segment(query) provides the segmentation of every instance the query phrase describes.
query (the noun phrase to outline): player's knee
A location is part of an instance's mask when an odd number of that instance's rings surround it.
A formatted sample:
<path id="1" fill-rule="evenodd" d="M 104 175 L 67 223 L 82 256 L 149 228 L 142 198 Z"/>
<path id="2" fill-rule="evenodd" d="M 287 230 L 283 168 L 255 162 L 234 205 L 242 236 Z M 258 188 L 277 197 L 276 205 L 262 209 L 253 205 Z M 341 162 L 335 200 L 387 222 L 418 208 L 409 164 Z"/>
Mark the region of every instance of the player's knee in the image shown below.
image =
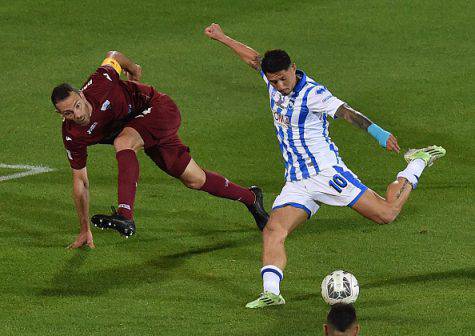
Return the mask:
<path id="1" fill-rule="evenodd" d="M 144 147 L 144 143 L 140 135 L 134 131 L 126 130 L 128 131 L 124 131 L 115 138 L 113 144 L 115 148 L 116 152 L 118 152 L 122 150 L 127 150 L 129 149 L 137 152 Z"/>
<path id="2" fill-rule="evenodd" d="M 263 231 L 263 238 L 265 241 L 280 242 L 284 242 L 289 233 L 288 230 L 286 230 L 284 226 L 279 224 L 279 222 L 270 220 L 265 227 Z"/>
<path id="3" fill-rule="evenodd" d="M 120 136 L 115 139 L 113 144 L 115 148 L 116 152 L 118 152 L 122 150 L 133 149 L 132 146 L 132 145 L 128 138 L 124 136 Z"/>
<path id="4" fill-rule="evenodd" d="M 205 182 L 205 179 L 199 178 L 195 178 L 191 179 L 181 179 L 181 182 L 188 188 L 196 190 L 200 190 L 203 186 Z"/>

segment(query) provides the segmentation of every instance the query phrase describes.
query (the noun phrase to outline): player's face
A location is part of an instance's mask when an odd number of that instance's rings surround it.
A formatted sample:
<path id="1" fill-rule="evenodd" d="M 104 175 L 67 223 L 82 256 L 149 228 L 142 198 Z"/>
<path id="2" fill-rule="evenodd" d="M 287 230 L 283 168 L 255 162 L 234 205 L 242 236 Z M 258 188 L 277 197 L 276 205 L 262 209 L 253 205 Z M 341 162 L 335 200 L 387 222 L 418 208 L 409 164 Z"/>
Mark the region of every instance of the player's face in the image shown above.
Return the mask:
<path id="1" fill-rule="evenodd" d="M 296 67 L 293 63 L 288 69 L 284 70 L 274 73 L 266 73 L 266 77 L 272 86 L 279 91 L 282 95 L 289 95 L 293 90 L 297 82 L 296 77 Z"/>
<path id="2" fill-rule="evenodd" d="M 57 111 L 61 114 L 64 119 L 73 121 L 81 126 L 85 126 L 89 124 L 92 110 L 92 108 L 85 98 L 82 92 L 81 93 L 71 92 L 67 98 L 61 101 L 57 102 L 56 107 Z"/>

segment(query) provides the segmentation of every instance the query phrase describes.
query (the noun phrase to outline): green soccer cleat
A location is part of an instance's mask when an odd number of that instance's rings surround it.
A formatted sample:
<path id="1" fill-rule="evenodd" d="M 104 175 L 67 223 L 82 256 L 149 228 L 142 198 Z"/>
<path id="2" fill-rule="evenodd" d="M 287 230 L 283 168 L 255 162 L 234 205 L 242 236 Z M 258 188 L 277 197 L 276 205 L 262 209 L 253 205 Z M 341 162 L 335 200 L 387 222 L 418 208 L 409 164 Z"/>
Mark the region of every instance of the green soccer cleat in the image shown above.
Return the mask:
<path id="1" fill-rule="evenodd" d="M 283 295 L 277 295 L 273 293 L 269 292 L 262 292 L 259 297 L 255 300 L 246 304 L 246 308 L 252 308 L 250 309 L 261 308 L 273 305 L 280 305 L 285 304 L 285 299 L 281 296 Z"/>
<path id="2" fill-rule="evenodd" d="M 409 163 L 411 161 L 417 159 L 422 159 L 425 163 L 427 167 L 431 166 L 435 160 L 442 157 L 446 155 L 446 150 L 442 147 L 433 145 L 435 146 L 430 146 L 425 148 L 417 149 L 411 149 L 407 151 L 404 155 L 405 160 Z"/>

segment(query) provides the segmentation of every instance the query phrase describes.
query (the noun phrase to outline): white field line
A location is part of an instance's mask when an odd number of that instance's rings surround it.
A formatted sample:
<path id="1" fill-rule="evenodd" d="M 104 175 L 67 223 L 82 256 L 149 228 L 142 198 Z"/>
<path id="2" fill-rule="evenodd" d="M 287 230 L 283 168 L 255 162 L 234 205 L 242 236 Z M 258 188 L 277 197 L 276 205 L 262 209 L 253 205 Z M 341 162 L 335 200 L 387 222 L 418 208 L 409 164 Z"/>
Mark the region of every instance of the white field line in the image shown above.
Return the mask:
<path id="1" fill-rule="evenodd" d="M 0 176 L 0 181 L 4 181 L 14 179 L 21 178 L 26 176 L 39 174 L 53 171 L 56 170 L 45 166 L 41 166 L 21 165 L 11 165 L 0 163 L 0 168 L 11 169 L 23 169 L 27 171 L 25 171 L 12 174 Z"/>

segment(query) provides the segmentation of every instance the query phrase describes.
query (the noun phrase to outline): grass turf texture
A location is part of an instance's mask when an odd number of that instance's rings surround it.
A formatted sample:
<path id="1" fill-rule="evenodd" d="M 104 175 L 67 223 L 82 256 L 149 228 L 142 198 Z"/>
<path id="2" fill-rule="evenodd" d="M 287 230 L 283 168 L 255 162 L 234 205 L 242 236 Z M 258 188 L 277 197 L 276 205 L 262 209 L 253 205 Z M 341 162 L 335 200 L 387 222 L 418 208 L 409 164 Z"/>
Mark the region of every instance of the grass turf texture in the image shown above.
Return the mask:
<path id="1" fill-rule="evenodd" d="M 284 1 L 195 2 L 61 1 L 15 1 L 1 6 L 3 75 L 1 115 L 2 164 L 48 165 L 57 171 L 0 183 L 0 229 L 1 335 L 159 335 L 249 335 L 319 335 L 328 309 L 318 294 L 321 279 L 334 269 L 343 268 L 355 273 L 362 287 L 356 306 L 364 335 L 460 335 L 474 330 L 473 259 L 473 157 L 473 79 L 473 4 L 463 1 L 384 1 L 370 3 L 366 1 L 299 1 L 297 5 Z M 398 136 L 404 148 L 437 144 L 446 147 L 448 155 L 425 173 L 397 222 L 387 226 L 374 225 L 346 208 L 325 207 L 287 240 L 289 262 L 282 287 L 288 305 L 254 312 L 243 307 L 260 292 L 260 237 L 243 205 L 191 191 L 157 169 L 144 155 L 140 155 L 141 175 L 136 204 L 137 235 L 127 241 L 110 232 L 93 231 L 97 249 L 68 251 L 63 248 L 74 240 L 78 227 L 72 200 L 70 171 L 60 137 L 60 118 L 53 113 L 49 98 L 51 87 L 65 80 L 79 86 L 103 59 L 106 50 L 119 49 L 143 66 L 144 81 L 171 95 L 182 109 L 183 121 L 181 134 L 198 163 L 244 185 L 257 184 L 264 188 L 267 208 L 282 188 L 282 165 L 269 111 L 266 91 L 261 79 L 224 47 L 203 37 L 202 28 L 217 20 L 229 34 L 260 51 L 276 47 L 287 49 L 299 67 L 340 97 Z M 369 186 L 381 193 L 404 165 L 401 155 L 385 153 L 369 135 L 336 120 L 330 132 L 348 166 Z M 91 186 L 91 214 L 105 211 L 116 199 L 116 165 L 112 147 L 98 146 L 90 148 L 88 169 Z"/>

